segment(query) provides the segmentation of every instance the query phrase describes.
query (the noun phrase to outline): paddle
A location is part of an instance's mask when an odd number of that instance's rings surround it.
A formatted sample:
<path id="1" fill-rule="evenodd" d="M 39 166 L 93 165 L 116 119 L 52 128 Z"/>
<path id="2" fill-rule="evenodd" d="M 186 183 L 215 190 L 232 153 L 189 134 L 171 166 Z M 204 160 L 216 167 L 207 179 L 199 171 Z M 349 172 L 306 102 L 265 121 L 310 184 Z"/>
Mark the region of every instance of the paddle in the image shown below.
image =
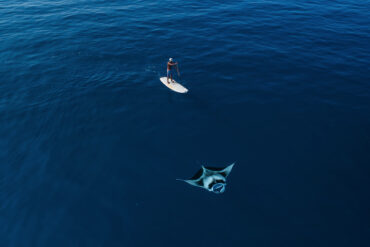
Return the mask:
<path id="1" fill-rule="evenodd" d="M 177 63 L 176 67 L 179 79 L 181 79 L 180 76 L 179 67 Z"/>

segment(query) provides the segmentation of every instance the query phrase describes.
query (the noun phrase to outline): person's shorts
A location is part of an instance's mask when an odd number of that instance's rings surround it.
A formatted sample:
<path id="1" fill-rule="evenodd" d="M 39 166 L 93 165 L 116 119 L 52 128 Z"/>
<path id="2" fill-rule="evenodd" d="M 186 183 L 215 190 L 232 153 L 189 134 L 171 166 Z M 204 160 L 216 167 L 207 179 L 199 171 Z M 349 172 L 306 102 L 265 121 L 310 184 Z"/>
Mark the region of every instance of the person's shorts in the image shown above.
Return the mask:
<path id="1" fill-rule="evenodd" d="M 167 70 L 167 77 L 170 77 L 174 75 L 173 70 Z"/>

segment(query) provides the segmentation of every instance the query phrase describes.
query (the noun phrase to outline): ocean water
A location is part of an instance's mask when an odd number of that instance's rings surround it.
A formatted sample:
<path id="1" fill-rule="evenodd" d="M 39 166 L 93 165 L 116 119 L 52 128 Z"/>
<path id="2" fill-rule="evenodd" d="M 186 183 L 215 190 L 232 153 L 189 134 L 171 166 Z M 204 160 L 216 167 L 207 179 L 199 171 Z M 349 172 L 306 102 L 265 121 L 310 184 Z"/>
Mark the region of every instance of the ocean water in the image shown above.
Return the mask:
<path id="1" fill-rule="evenodd" d="M 369 246 L 370 242 L 370 70 L 370 4 L 369 0 L 253 1 L 244 0 L 230 1 L 206 0 L 202 1 L 88 0 L 14 0 L 0 2 L 0 245 L 5 247 L 22 246 L 254 246 Z M 189 178 L 203 165 L 223 167 L 234 162 L 235 166 L 229 177 L 225 194 L 217 195 L 175 180 L 179 178 Z M 158 79 L 166 74 L 166 62 L 170 56 L 178 61 L 181 74 L 180 82 L 190 90 L 188 94 L 178 94 L 163 86 Z"/>

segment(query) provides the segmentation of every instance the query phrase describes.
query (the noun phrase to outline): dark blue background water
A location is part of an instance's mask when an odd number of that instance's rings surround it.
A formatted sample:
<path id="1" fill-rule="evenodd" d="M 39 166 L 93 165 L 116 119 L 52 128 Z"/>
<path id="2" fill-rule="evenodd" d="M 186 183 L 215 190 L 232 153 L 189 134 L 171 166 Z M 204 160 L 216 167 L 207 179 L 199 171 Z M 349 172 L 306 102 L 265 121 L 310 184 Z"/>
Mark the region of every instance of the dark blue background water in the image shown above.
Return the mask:
<path id="1" fill-rule="evenodd" d="M 308 1 L 178 1 L 26 0 L 0 1 L 0 246 L 369 246 L 370 238 L 370 167 L 370 4 L 368 0 Z M 175 180 L 192 176 L 202 165 L 225 166 L 236 161 L 236 165 L 229 178 L 226 193 L 216 195 Z M 190 91 L 187 95 L 176 94 L 162 85 L 158 78 L 165 75 L 165 65 L 169 56 L 180 62 L 181 81 Z"/>

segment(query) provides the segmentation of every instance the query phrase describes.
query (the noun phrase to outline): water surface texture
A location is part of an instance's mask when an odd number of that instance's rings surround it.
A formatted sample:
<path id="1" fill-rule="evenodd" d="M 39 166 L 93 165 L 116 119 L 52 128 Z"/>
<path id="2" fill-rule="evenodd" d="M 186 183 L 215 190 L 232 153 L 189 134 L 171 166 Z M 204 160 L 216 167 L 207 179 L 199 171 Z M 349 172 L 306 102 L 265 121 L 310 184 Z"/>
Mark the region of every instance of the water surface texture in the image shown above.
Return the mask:
<path id="1" fill-rule="evenodd" d="M 302 1 L 245 1 L 110 0 L 13 0 L 0 3 L 0 246 L 57 246 L 159 246 L 163 247 L 202 246 L 285 246 L 369 246 L 370 238 L 370 167 L 370 4 L 368 0 Z M 202 165 L 225 166 L 234 162 L 235 166 L 229 177 L 225 194 L 217 195 L 188 185 L 175 178 L 189 179 Z M 170 56 L 180 63 L 181 82 L 190 91 L 185 95 L 177 94 L 162 85 L 158 78 L 165 75 L 167 61 Z"/>

